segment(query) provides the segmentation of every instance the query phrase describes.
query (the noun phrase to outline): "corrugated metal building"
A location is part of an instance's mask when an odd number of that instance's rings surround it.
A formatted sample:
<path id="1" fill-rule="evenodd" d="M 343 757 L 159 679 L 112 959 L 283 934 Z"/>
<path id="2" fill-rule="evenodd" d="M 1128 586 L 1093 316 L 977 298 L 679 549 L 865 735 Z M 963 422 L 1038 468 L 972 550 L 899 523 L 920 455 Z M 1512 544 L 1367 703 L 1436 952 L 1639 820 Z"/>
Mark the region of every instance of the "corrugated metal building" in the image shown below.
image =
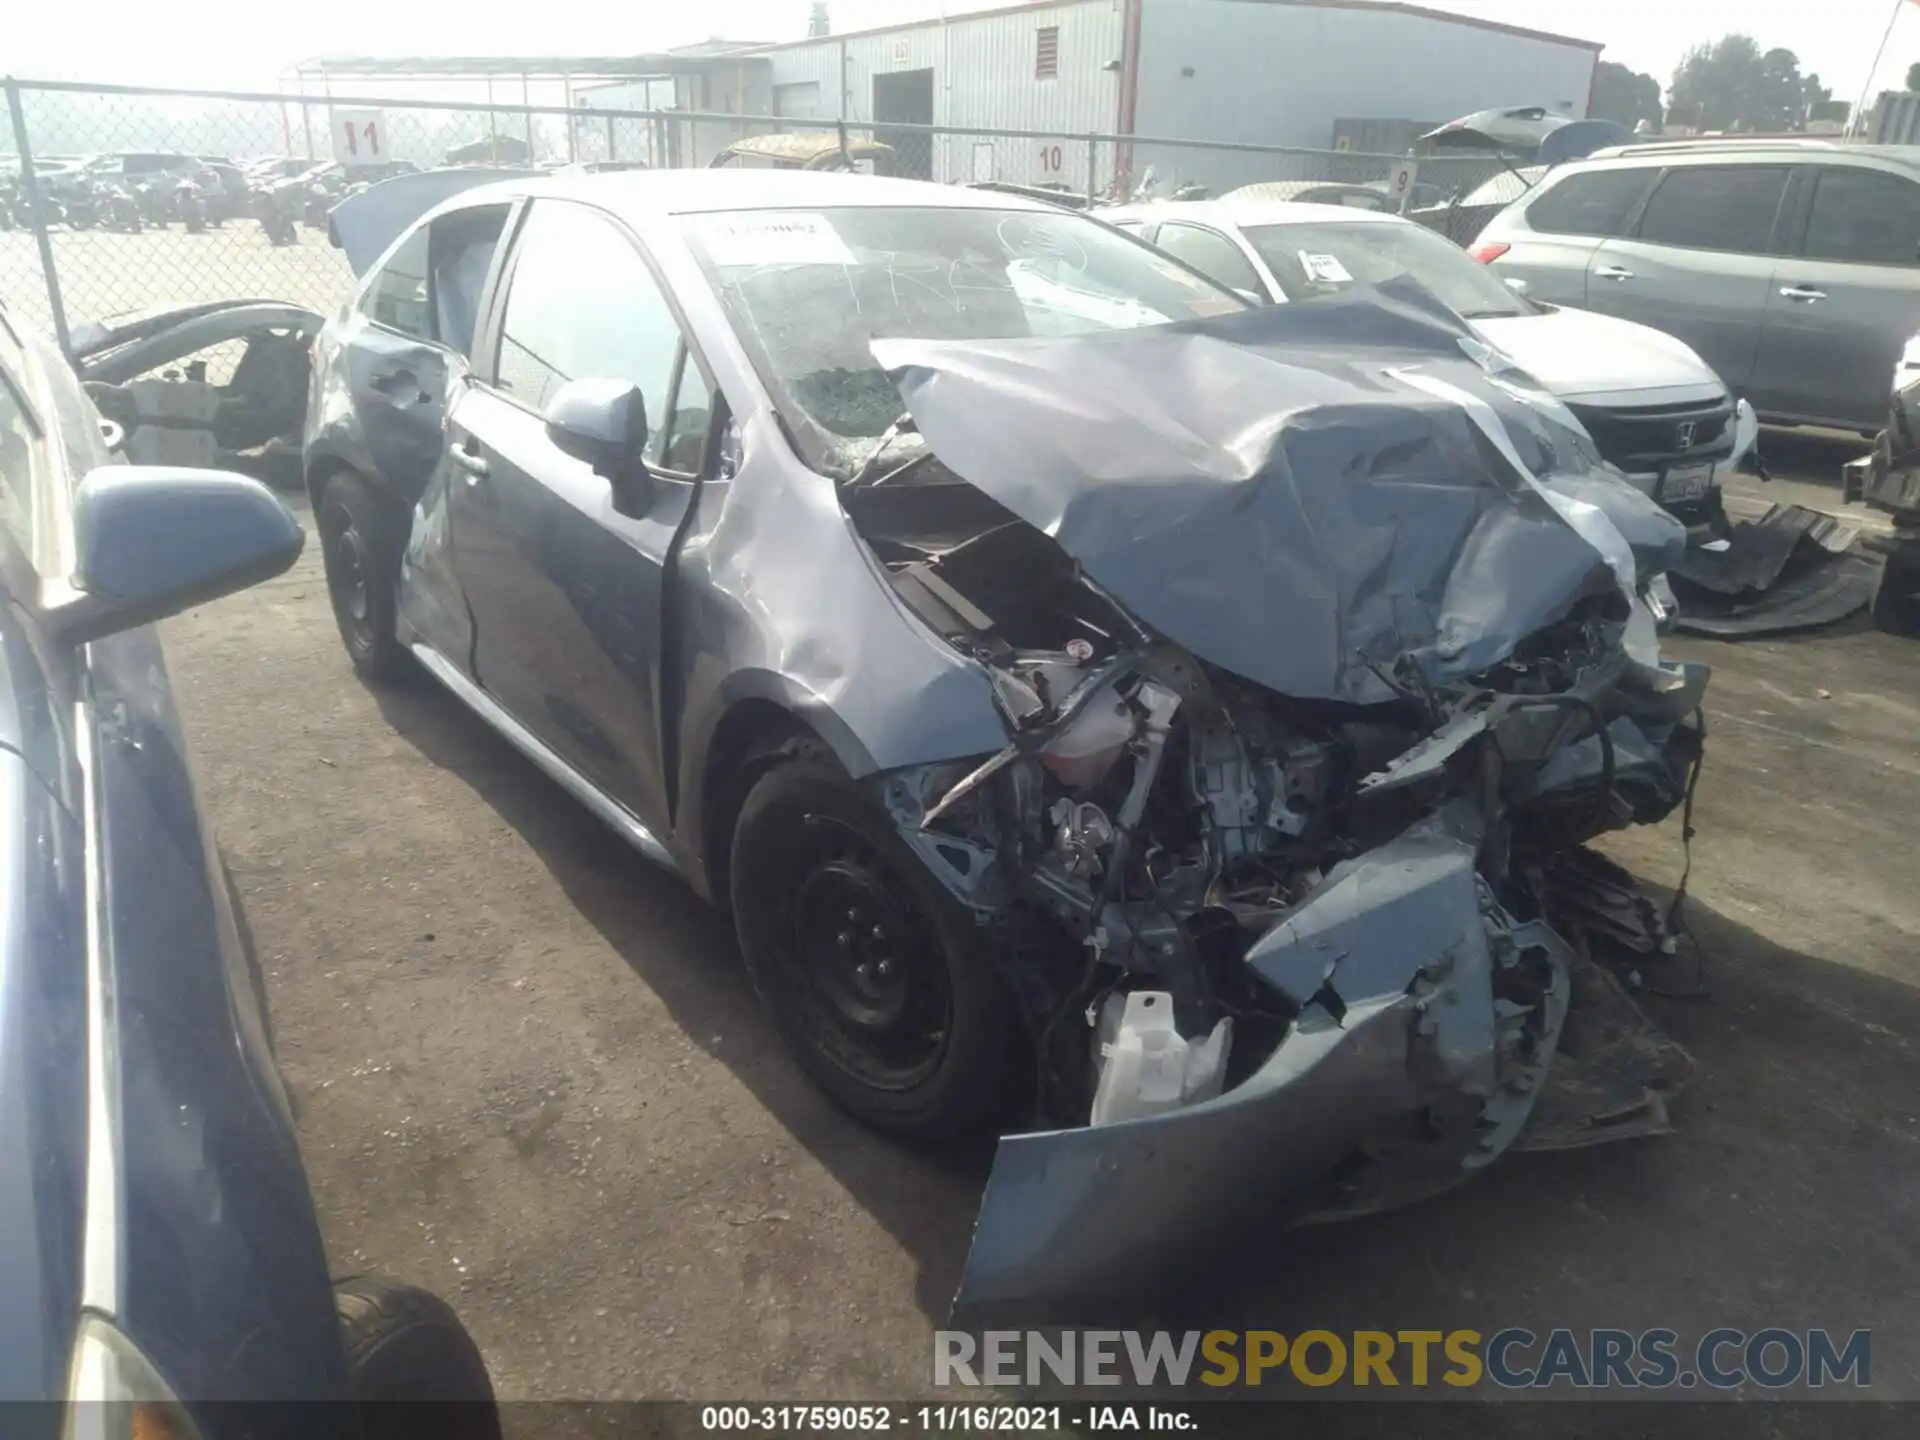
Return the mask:
<path id="1" fill-rule="evenodd" d="M 1505 105 L 1542 104 L 1585 115 L 1600 45 L 1381 0 L 1053 0 L 770 47 L 772 109 L 781 116 L 1057 131 L 1063 134 L 1118 133 L 1333 149 L 1335 121 L 1440 122 L 1471 111 Z M 1089 149 L 1085 142 L 890 135 L 911 172 L 942 180 L 991 179 L 1086 186 Z M 1152 162 L 1162 178 L 1221 186 L 1272 176 L 1271 158 L 1140 146 L 1127 158 L 1136 173 Z M 1096 184 L 1107 184 L 1114 161 L 1113 146 L 1100 146 Z"/>

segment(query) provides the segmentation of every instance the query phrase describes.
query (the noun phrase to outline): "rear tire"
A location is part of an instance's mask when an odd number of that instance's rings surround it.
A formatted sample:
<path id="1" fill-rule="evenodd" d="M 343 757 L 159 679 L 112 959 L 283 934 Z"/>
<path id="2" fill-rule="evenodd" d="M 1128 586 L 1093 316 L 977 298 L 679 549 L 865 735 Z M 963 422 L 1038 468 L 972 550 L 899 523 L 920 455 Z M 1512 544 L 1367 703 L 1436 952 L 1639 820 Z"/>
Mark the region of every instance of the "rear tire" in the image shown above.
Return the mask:
<path id="1" fill-rule="evenodd" d="M 754 783 L 742 806 L 732 838 L 729 888 L 736 933 L 751 979 L 791 1052 L 829 1097 L 860 1121 L 884 1132 L 917 1139 L 971 1132 L 1001 1114 L 1011 1086 L 1017 1025 L 1011 1000 L 973 921 L 900 837 L 891 819 L 852 781 L 818 741 L 798 741 Z"/>
<path id="2" fill-rule="evenodd" d="M 399 641 L 397 630 L 398 585 L 410 519 L 399 502 L 352 471 L 342 471 L 329 478 L 321 492 L 317 516 L 329 593 L 344 646 L 358 674 L 372 681 L 391 681 L 407 677 L 413 669 L 412 657 Z"/>
<path id="3" fill-rule="evenodd" d="M 427 1290 L 366 1274 L 335 1282 L 336 1307 L 352 1393 L 360 1414 L 362 1434 L 369 1440 L 399 1440 L 406 1436 L 429 1435 L 457 1440 L 499 1440 L 501 1433 L 492 1386 L 478 1347 L 449 1306 Z"/>
<path id="4" fill-rule="evenodd" d="M 1886 557 L 1871 605 L 1871 616 L 1877 628 L 1886 633 L 1912 638 L 1920 638 L 1920 540 L 1897 540 Z"/>

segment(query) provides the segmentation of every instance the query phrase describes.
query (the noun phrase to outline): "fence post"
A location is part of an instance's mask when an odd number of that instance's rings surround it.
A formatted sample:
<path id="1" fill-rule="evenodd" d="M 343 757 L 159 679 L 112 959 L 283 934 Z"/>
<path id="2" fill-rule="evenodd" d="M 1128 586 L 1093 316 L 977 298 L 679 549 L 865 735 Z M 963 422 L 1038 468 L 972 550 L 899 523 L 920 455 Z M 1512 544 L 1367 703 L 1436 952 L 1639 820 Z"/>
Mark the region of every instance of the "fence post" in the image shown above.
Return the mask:
<path id="1" fill-rule="evenodd" d="M 1097 148 L 1097 136 L 1091 133 L 1087 136 L 1087 165 L 1086 196 L 1088 208 L 1093 208 L 1096 198 Z"/>
<path id="2" fill-rule="evenodd" d="M 843 114 L 836 122 L 839 152 L 842 162 L 850 172 L 853 168 L 853 162 L 847 147 L 847 122 Z"/>
<path id="3" fill-rule="evenodd" d="M 21 172 L 21 182 L 30 210 L 30 217 L 42 266 L 49 301 L 50 313 L 57 344 L 70 363 L 73 359 L 71 339 L 56 270 L 54 254 L 48 232 L 44 204 L 33 161 L 18 83 L 9 76 L 4 84 Z"/>

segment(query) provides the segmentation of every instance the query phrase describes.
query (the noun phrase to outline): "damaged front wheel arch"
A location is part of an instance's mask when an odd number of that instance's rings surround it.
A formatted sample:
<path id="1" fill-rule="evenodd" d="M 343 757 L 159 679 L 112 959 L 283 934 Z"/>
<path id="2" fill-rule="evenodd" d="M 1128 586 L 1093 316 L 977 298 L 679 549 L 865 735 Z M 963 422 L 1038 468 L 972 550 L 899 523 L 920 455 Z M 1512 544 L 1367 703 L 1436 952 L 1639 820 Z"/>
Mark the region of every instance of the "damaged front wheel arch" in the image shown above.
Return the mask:
<path id="1" fill-rule="evenodd" d="M 988 949 L 992 943 L 900 837 L 893 819 L 842 769 L 820 741 L 787 744 L 751 786 L 734 827 L 729 884 L 736 935 L 754 985 L 796 1059 L 841 1107 L 872 1128 L 913 1139 L 966 1133 L 1000 1117 L 1015 1074 L 1017 1026 L 1010 996 Z"/>

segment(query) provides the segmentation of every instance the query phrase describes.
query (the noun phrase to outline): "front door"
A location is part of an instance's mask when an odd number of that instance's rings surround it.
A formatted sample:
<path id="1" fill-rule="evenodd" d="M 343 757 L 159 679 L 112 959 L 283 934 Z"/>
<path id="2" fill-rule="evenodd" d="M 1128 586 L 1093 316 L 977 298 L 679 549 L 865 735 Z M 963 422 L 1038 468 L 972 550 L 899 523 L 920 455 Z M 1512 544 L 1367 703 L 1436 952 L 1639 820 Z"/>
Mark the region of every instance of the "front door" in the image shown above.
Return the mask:
<path id="1" fill-rule="evenodd" d="M 1775 238 L 1790 168 L 1776 165 L 1675 166 L 1658 182 L 1631 236 L 1605 240 L 1593 251 L 1587 274 L 1585 307 L 1651 326 L 1676 336 L 1698 352 L 1735 393 L 1744 395 L 1753 377 L 1763 320 L 1775 268 Z"/>
<path id="2" fill-rule="evenodd" d="M 658 696 L 663 596 L 675 536 L 690 504 L 708 427 L 711 395 L 661 289 L 632 238 L 603 213 L 572 201 L 544 200 L 534 203 L 514 245 L 500 323 L 486 342 L 475 379 L 451 416 L 449 444 L 458 475 L 450 508 L 456 568 L 474 621 L 474 678 L 522 725 L 655 833 L 666 833 L 667 808 L 660 770 Z M 646 402 L 651 432 L 643 455 L 656 481 L 641 513 L 621 513 L 608 481 L 552 444 L 541 415 L 553 396 L 569 379 L 620 379 L 638 386 Z"/>
<path id="3" fill-rule="evenodd" d="M 934 118 L 934 71 L 930 68 L 876 75 L 873 80 L 874 140 L 891 146 L 896 151 L 895 175 L 933 180 L 932 139 L 928 132 L 889 129 L 888 122 L 931 126 Z"/>
<path id="4" fill-rule="evenodd" d="M 1770 292 L 1759 360 L 1750 399 L 1764 412 L 1876 430 L 1886 422 L 1893 374 L 1906 341 L 1920 330 L 1920 183 L 1898 174 L 1862 166 L 1821 166 L 1812 171 L 1813 190 L 1804 237 L 1797 254 L 1781 259 Z"/>

